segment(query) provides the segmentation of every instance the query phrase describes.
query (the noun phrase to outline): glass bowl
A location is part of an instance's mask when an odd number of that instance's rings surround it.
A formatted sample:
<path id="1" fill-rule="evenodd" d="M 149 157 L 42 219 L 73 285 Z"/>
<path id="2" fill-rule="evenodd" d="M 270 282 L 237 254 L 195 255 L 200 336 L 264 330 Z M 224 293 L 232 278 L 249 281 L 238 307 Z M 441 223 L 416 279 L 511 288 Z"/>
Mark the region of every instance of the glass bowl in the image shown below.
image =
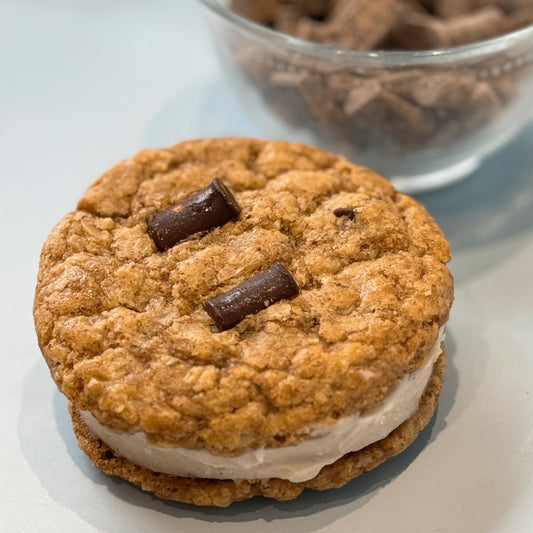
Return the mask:
<path id="1" fill-rule="evenodd" d="M 533 117 L 533 26 L 497 38 L 455 48 L 411 52 L 350 50 L 306 41 L 277 32 L 246 19 L 231 11 L 223 0 L 202 0 L 218 56 L 239 98 L 272 136 L 315 145 L 343 155 L 390 178 L 404 192 L 417 192 L 441 187 L 470 175 L 487 156 L 511 140 Z"/>

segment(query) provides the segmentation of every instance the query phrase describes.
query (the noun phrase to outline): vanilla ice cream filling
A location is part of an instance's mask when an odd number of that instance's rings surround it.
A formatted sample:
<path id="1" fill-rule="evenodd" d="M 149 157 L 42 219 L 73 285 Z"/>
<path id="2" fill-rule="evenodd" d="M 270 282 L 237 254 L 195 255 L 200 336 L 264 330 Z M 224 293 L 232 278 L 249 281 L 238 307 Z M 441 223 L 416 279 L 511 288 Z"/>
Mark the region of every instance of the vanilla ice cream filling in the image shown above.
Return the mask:
<path id="1" fill-rule="evenodd" d="M 263 479 L 275 477 L 295 482 L 306 481 L 316 476 L 323 467 L 334 462 L 349 452 L 355 452 L 385 437 L 416 412 L 421 398 L 431 377 L 434 364 L 442 352 L 441 345 L 444 339 L 444 328 L 442 328 L 435 344 L 419 369 L 405 376 L 393 390 L 377 405 L 369 409 L 340 419 L 337 424 L 319 427 L 309 431 L 312 438 L 289 447 L 249 449 L 237 457 L 216 456 L 205 450 L 155 446 L 148 443 L 144 433 L 127 434 L 117 433 L 100 424 L 89 411 L 81 411 L 81 417 L 90 430 L 117 454 L 153 471 L 188 477 L 241 480 L 246 479 Z"/>

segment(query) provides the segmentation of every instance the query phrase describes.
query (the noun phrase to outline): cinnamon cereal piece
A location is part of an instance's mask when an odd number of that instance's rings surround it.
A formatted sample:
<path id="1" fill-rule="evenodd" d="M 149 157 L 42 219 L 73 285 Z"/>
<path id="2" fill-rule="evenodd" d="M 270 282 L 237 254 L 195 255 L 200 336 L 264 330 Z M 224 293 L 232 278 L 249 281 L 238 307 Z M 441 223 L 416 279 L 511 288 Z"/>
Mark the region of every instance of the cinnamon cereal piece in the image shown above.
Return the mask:
<path id="1" fill-rule="evenodd" d="M 499 35 L 504 27 L 504 17 L 502 11 L 495 7 L 488 7 L 483 9 L 444 23 L 447 46 L 455 46 L 483 40 Z"/>
<path id="2" fill-rule="evenodd" d="M 427 74 L 413 81 L 410 88 L 410 95 L 413 101 L 422 107 L 431 108 L 435 107 L 457 109 L 461 108 L 473 90 L 477 82 L 475 75 L 472 71 L 463 70 L 459 71 L 440 71 Z"/>
<path id="3" fill-rule="evenodd" d="M 326 42 L 349 48 L 364 50 L 370 50 L 376 47 L 388 34 L 396 24 L 405 6 L 397 0 L 338 0 L 327 23 L 323 25 L 321 32 Z"/>
<path id="4" fill-rule="evenodd" d="M 511 14 L 507 17 L 506 27 L 506 31 L 511 32 L 528 26 L 533 24 L 533 0 L 530 7 L 523 8 L 516 11 Z"/>
<path id="5" fill-rule="evenodd" d="M 274 23 L 274 27 L 276 30 L 286 34 L 296 36 L 299 23 L 302 19 L 300 11 L 291 5 L 282 5 L 276 12 Z"/>
<path id="6" fill-rule="evenodd" d="M 411 135 L 428 134 L 434 130 L 435 124 L 433 119 L 419 107 L 400 97 L 388 91 L 381 91 L 381 97 L 387 106 L 390 112 L 390 125 L 395 128 L 401 128 L 402 131 L 408 131 Z"/>
<path id="7" fill-rule="evenodd" d="M 465 15 L 472 11 L 472 3 L 476 0 L 436 0 L 432 3 L 434 4 L 433 9 L 436 15 L 446 19 L 451 19 L 456 17 Z"/>
<path id="8" fill-rule="evenodd" d="M 301 95 L 307 104 L 312 115 L 317 118 L 323 123 L 333 123 L 344 120 L 344 114 L 340 103 L 334 97 L 325 77 L 314 75 L 306 78 L 300 85 L 300 91 Z"/>
<path id="9" fill-rule="evenodd" d="M 414 82 L 427 74 L 425 71 L 417 69 L 402 70 L 396 71 L 383 71 L 376 75 L 378 77 L 382 87 L 407 99 L 411 99 L 411 87 Z"/>
<path id="10" fill-rule="evenodd" d="M 495 6 L 508 13 L 510 13 L 516 10 L 527 8 L 532 6 L 531 0 L 474 0 L 475 6 L 473 6 L 477 8 L 489 6 Z"/>
<path id="11" fill-rule="evenodd" d="M 398 25 L 394 29 L 390 36 L 388 46 L 389 48 L 409 50 L 416 50 L 436 48 L 444 44 L 446 37 L 442 21 L 434 16 L 422 13 L 413 12 L 407 14 Z"/>
<path id="12" fill-rule="evenodd" d="M 305 40 L 316 41 L 320 42 L 321 36 L 321 25 L 313 20 L 309 18 L 299 18 L 297 25 L 296 24 L 295 36 Z"/>
<path id="13" fill-rule="evenodd" d="M 498 35 L 504 27 L 504 17 L 502 11 L 494 7 L 488 7 L 479 11 L 447 21 L 443 21 L 438 18 L 418 13 L 412 13 L 408 14 L 402 27 L 395 34 L 397 44 L 408 49 L 437 49 L 461 45 L 486 39 Z"/>
<path id="14" fill-rule="evenodd" d="M 241 0 L 232 0 L 232 9 L 237 13 L 242 16 L 250 19 L 261 24 L 265 24 L 269 25 L 273 22 L 281 0 L 263 0 L 259 1 Z"/>
<path id="15" fill-rule="evenodd" d="M 304 17 L 309 17 L 317 20 L 324 19 L 330 12 L 336 0 L 290 0 L 290 5 L 295 7 Z"/>
<path id="16" fill-rule="evenodd" d="M 270 75 L 269 79 L 270 83 L 276 86 L 283 87 L 299 87 L 304 81 L 307 78 L 308 74 L 304 72 L 277 71 L 273 71 Z"/>
<path id="17" fill-rule="evenodd" d="M 343 107 L 344 112 L 349 116 L 354 115 L 369 103 L 378 98 L 381 92 L 381 85 L 378 79 L 370 79 L 361 82 L 354 86 L 349 92 Z"/>
<path id="18" fill-rule="evenodd" d="M 469 112 L 464 121 L 465 128 L 468 130 L 474 130 L 478 128 L 489 121 L 501 111 L 501 103 L 497 95 L 489 83 L 481 81 L 477 83 L 473 90 L 467 103 Z"/>
<path id="19" fill-rule="evenodd" d="M 495 92 L 499 99 L 504 103 L 508 103 L 512 101 L 518 94 L 517 85 L 517 81 L 510 75 L 505 76 L 497 78 L 491 80 L 491 84 L 492 88 Z"/>

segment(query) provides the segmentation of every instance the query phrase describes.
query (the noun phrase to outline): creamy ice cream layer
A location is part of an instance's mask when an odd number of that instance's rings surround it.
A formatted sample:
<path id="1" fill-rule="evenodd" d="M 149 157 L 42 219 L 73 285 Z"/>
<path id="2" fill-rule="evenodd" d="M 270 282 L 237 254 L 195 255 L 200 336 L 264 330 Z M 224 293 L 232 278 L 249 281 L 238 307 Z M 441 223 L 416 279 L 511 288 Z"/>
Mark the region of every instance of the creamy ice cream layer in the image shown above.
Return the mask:
<path id="1" fill-rule="evenodd" d="M 291 447 L 251 449 L 236 457 L 216 456 L 205 450 L 155 446 L 148 443 L 144 433 L 124 434 L 115 432 L 100 424 L 89 411 L 81 411 L 82 419 L 94 434 L 108 445 L 115 453 L 151 470 L 187 477 L 240 480 L 245 479 L 263 479 L 275 477 L 295 482 L 302 482 L 315 477 L 324 466 L 334 462 L 349 452 L 357 451 L 385 437 L 417 411 L 420 400 L 429 381 L 434 364 L 442 352 L 441 345 L 444 339 L 444 328 L 442 328 L 435 344 L 420 368 L 404 377 L 382 402 L 368 410 L 340 419 L 337 424 L 315 428 L 309 434 L 314 437 Z"/>

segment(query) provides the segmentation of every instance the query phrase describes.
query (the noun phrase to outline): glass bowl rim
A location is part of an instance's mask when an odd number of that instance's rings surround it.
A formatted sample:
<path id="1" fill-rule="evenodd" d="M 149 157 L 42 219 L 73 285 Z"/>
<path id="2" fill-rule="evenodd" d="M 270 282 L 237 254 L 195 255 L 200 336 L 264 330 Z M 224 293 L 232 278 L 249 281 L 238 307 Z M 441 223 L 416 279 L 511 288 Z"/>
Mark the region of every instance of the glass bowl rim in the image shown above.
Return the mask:
<path id="1" fill-rule="evenodd" d="M 515 46 L 533 40 L 533 25 L 494 38 L 473 43 L 449 48 L 414 51 L 364 51 L 319 44 L 281 33 L 259 24 L 239 15 L 221 4 L 220 0 L 199 0 L 203 5 L 229 23 L 246 32 L 252 33 L 255 38 L 261 38 L 295 52 L 302 53 L 329 60 L 335 59 L 357 63 L 374 64 L 395 66 L 402 65 L 414 65 L 444 63 L 482 57 L 511 49 Z"/>

